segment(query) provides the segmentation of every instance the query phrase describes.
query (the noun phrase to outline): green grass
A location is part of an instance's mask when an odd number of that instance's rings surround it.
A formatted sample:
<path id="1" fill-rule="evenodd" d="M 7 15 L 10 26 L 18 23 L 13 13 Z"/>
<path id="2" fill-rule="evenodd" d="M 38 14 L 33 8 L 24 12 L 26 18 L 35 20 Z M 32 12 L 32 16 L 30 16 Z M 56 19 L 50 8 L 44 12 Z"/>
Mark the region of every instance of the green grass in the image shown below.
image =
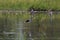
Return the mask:
<path id="1" fill-rule="evenodd" d="M 27 10 L 32 6 L 35 8 L 48 9 L 53 9 L 60 10 L 60 0 L 28 0 L 30 1 L 26 0 L 0 0 L 0 9 L 18 9 L 23 10 Z"/>

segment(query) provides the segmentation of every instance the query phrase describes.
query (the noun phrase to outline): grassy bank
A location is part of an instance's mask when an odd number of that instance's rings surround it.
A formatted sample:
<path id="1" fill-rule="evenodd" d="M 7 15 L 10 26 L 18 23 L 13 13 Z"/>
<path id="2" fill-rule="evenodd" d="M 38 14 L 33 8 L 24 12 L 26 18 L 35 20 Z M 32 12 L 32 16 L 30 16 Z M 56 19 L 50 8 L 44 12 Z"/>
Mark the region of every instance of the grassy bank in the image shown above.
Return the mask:
<path id="1" fill-rule="evenodd" d="M 48 9 L 53 9 L 60 10 L 60 0 L 0 0 L 0 9 L 18 9 L 23 10 L 27 10 L 31 7 L 33 6 L 35 8 Z"/>

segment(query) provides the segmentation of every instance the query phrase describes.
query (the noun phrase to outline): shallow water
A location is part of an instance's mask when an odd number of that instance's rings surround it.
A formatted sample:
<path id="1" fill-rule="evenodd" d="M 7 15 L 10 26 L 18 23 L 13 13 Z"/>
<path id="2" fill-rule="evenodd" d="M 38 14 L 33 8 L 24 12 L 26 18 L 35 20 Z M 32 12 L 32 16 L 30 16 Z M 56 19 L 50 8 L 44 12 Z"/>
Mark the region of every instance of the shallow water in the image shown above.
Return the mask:
<path id="1" fill-rule="evenodd" d="M 60 13 L 54 13 L 51 15 L 47 13 L 41 12 L 36 12 L 35 14 L 31 15 L 30 12 L 2 12 L 4 13 L 0 12 L 0 39 L 3 40 L 60 40 L 59 38 L 60 36 L 60 30 L 59 32 L 60 28 L 59 25 L 60 27 Z M 29 20 L 29 22 L 26 22 L 26 20 Z M 32 18 L 32 16 L 33 16 L 33 17 Z"/>

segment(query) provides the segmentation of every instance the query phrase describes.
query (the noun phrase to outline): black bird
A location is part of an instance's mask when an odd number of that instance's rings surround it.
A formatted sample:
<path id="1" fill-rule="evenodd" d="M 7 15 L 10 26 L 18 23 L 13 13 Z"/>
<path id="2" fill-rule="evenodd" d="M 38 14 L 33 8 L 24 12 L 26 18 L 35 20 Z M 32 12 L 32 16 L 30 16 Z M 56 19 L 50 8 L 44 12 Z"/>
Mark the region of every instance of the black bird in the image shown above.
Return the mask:
<path id="1" fill-rule="evenodd" d="M 30 20 L 26 20 L 25 22 L 30 22 Z"/>

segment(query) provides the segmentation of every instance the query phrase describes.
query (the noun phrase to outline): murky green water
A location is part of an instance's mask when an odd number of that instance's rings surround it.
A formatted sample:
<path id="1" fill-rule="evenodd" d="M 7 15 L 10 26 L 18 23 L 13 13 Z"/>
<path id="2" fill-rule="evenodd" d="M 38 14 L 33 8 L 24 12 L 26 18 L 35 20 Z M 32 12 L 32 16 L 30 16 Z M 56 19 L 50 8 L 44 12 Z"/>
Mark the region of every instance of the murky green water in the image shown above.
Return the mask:
<path id="1" fill-rule="evenodd" d="M 34 15 L 31 15 L 30 12 L 22 12 L 24 13 L 20 12 L 14 13 L 10 12 L 6 12 L 5 14 L 5 12 L 1 12 L 0 15 L 0 40 L 60 40 L 60 30 L 59 32 L 60 28 L 60 14 L 58 13 L 53 13 L 52 16 L 47 13 L 41 13 L 37 12 L 39 13 L 34 13 Z"/>

